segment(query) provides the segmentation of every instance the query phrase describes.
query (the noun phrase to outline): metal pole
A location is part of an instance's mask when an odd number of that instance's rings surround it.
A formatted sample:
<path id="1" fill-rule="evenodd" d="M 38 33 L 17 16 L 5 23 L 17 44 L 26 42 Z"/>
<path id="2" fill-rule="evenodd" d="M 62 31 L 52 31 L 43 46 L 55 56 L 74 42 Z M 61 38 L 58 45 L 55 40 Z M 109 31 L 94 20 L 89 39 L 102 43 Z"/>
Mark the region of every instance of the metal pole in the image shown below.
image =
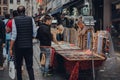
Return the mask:
<path id="1" fill-rule="evenodd" d="M 33 0 L 31 0 L 32 10 L 32 17 L 33 15 Z"/>
<path id="2" fill-rule="evenodd" d="M 92 68 L 93 80 L 95 80 L 96 75 L 95 77 L 95 71 L 94 58 L 94 49 L 92 47 L 91 51 L 92 49 Z M 89 0 L 90 6 L 90 16 L 92 16 L 92 0 Z M 91 24 L 91 18 L 90 20 L 90 26 Z M 90 27 L 91 29 L 93 28 L 91 27 Z"/>
<path id="3" fill-rule="evenodd" d="M 46 6 L 45 10 L 47 13 L 47 0 L 46 1 Z"/>
<path id="4" fill-rule="evenodd" d="M 93 53 L 94 49 L 92 49 L 92 68 L 93 76 L 93 80 L 95 80 L 95 72 L 94 61 L 94 54 L 93 56 L 94 52 Z"/>

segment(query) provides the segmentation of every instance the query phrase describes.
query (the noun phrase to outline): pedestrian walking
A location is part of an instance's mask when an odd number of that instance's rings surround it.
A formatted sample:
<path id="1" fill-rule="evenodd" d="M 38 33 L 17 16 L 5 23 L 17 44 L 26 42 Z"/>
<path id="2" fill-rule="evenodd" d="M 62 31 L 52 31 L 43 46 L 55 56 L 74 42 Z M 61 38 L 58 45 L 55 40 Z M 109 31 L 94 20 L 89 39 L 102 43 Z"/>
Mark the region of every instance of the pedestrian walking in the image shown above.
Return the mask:
<path id="1" fill-rule="evenodd" d="M 3 48 L 5 45 L 5 25 L 3 21 L 1 19 L 0 21 L 0 70 L 3 70 L 4 69 L 3 65 L 4 61 L 3 52 Z"/>
<path id="2" fill-rule="evenodd" d="M 16 16 L 17 18 L 18 14 L 17 10 L 14 10 L 12 14 L 13 15 L 12 19 L 9 20 L 6 25 L 6 33 L 9 34 L 10 34 L 10 38 L 11 38 L 12 26 L 12 21 Z M 10 61 L 10 54 L 8 52 L 8 61 Z"/>
<path id="3" fill-rule="evenodd" d="M 15 17 L 12 21 L 12 33 L 10 45 L 10 53 L 12 56 L 12 49 L 14 44 L 15 48 L 15 54 L 16 64 L 17 76 L 17 80 L 22 80 L 22 73 L 21 68 L 23 60 L 24 57 L 24 59 L 26 64 L 27 72 L 28 70 L 29 80 L 35 80 L 34 78 L 33 63 L 33 47 L 32 40 L 34 36 L 35 38 L 35 28 L 36 26 L 33 18 L 25 15 L 25 7 L 23 6 L 19 6 L 17 9 L 19 16 Z"/>
<path id="4" fill-rule="evenodd" d="M 43 57 L 44 61 L 42 62 L 41 69 L 43 76 L 49 76 L 50 74 L 49 73 L 50 69 L 49 71 L 50 59 L 50 49 L 52 38 L 51 29 L 50 28 L 52 21 L 52 20 L 51 16 L 47 15 L 45 15 L 42 20 L 43 22 L 38 29 L 37 34 L 37 38 L 40 42 L 40 48 L 41 52 L 40 55 L 43 55 L 44 59 Z"/>
<path id="5" fill-rule="evenodd" d="M 10 45 L 10 43 L 11 33 L 6 33 L 6 56 L 4 57 L 8 58 L 9 51 Z M 3 20 L 5 24 L 5 29 L 6 27 L 6 26 L 10 19 L 10 14 L 5 14 L 5 19 Z"/>

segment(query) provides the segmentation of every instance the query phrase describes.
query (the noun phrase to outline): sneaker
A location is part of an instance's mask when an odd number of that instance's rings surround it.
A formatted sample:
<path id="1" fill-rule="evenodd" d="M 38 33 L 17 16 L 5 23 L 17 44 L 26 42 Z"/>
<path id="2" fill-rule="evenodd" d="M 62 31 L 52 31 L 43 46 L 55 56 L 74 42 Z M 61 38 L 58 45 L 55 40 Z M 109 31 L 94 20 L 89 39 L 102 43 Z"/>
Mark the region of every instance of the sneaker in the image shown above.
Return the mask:
<path id="1" fill-rule="evenodd" d="M 51 73 L 46 74 L 49 76 L 53 76 L 53 74 Z"/>
<path id="2" fill-rule="evenodd" d="M 44 77 L 49 77 L 54 75 L 49 73 L 44 73 Z"/>
<path id="3" fill-rule="evenodd" d="M 21 70 L 24 71 L 24 68 L 22 64 Z"/>
<path id="4" fill-rule="evenodd" d="M 0 70 L 5 70 L 3 69 L 5 68 L 0 66 Z"/>
<path id="5" fill-rule="evenodd" d="M 21 68 L 22 74 L 24 70 L 23 64 Z"/>
<path id="6" fill-rule="evenodd" d="M 44 76 L 44 74 L 46 73 L 42 73 L 43 78 Z"/>

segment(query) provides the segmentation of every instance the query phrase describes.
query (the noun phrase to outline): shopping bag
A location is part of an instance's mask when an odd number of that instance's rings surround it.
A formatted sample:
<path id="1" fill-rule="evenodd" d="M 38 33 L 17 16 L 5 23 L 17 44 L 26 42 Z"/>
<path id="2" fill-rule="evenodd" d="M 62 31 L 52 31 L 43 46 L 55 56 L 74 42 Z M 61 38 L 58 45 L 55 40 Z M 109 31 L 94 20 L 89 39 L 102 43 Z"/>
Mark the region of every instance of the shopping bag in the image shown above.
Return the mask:
<path id="1" fill-rule="evenodd" d="M 41 57 L 40 62 L 41 66 L 44 66 L 46 62 L 46 57 L 45 53 L 41 53 Z"/>
<path id="2" fill-rule="evenodd" d="M 3 56 L 6 57 L 6 49 L 7 48 L 3 47 Z"/>
<path id="3" fill-rule="evenodd" d="M 15 73 L 16 73 L 14 61 L 12 59 L 9 63 L 9 76 L 11 79 L 15 79 Z"/>

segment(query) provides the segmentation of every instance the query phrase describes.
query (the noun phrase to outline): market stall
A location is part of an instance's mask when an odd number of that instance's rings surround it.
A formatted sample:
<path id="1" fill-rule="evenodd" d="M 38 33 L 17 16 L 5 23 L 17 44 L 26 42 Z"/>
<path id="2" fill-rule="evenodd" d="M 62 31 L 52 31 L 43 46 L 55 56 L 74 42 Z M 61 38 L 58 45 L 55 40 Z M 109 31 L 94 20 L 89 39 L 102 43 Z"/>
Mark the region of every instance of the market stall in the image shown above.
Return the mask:
<path id="1" fill-rule="evenodd" d="M 61 66 L 64 66 L 66 73 L 70 74 L 69 80 L 78 80 L 79 70 L 83 70 L 92 69 L 92 60 L 94 60 L 94 66 L 97 67 L 101 66 L 103 62 L 104 62 L 106 58 L 103 56 L 93 52 L 88 49 L 86 50 L 82 50 L 77 46 L 76 46 L 73 44 L 67 43 L 69 42 L 62 42 L 64 41 L 58 43 L 60 44 L 58 45 L 54 43 L 52 43 L 52 47 L 55 49 L 55 53 L 53 54 L 56 54 L 60 56 L 61 56 L 64 61 L 63 65 Z M 59 60 L 58 58 L 57 60 Z"/>

